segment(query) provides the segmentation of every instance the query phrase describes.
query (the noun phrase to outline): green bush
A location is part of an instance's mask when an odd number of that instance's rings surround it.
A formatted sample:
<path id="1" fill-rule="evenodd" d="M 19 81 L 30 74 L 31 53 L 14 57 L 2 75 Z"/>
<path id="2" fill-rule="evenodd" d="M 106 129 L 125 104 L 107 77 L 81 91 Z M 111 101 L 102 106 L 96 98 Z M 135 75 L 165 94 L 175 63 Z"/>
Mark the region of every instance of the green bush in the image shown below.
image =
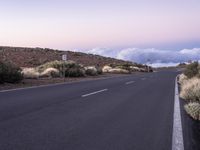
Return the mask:
<path id="1" fill-rule="evenodd" d="M 99 68 L 98 66 L 97 71 L 98 76 L 99 75 L 103 74 L 102 68 Z"/>
<path id="2" fill-rule="evenodd" d="M 96 76 L 97 75 L 97 71 L 95 71 L 91 69 L 88 69 L 85 71 L 86 75 L 91 76 Z"/>
<path id="3" fill-rule="evenodd" d="M 85 76 L 85 72 L 84 69 L 83 69 L 80 67 L 74 67 L 70 68 L 67 68 L 65 71 L 65 77 L 81 77 Z"/>
<path id="4" fill-rule="evenodd" d="M 0 83 L 6 83 L 4 82 L 11 83 L 15 83 L 20 82 L 23 78 L 23 74 L 22 76 L 21 70 L 20 68 L 15 66 L 10 63 L 8 63 L 0 62 Z"/>
<path id="5" fill-rule="evenodd" d="M 198 75 L 199 71 L 198 69 L 199 67 L 198 68 L 199 64 L 198 62 L 193 62 L 195 63 L 192 63 L 188 65 L 187 66 L 184 72 L 184 76 L 185 75 L 189 78 L 191 78 Z"/>
<path id="6" fill-rule="evenodd" d="M 122 65 L 121 68 L 121 69 L 125 69 L 126 70 L 131 71 L 131 67 L 130 69 L 131 65 L 132 64 L 126 63 Z"/>

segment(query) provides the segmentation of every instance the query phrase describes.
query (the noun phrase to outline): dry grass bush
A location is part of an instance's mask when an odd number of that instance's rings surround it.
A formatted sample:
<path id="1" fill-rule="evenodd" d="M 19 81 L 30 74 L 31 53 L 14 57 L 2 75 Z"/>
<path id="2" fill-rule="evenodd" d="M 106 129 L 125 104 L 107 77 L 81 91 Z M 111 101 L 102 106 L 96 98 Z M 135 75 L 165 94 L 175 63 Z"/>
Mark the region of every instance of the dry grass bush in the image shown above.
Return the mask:
<path id="1" fill-rule="evenodd" d="M 186 75 L 182 74 L 180 76 L 179 74 L 178 82 L 181 86 L 182 85 L 186 82 L 187 82 L 188 79 Z"/>
<path id="2" fill-rule="evenodd" d="M 59 74 L 64 74 L 63 70 L 64 72 L 65 70 L 65 77 L 80 77 L 85 76 L 85 70 L 83 66 L 72 61 L 62 62 L 64 61 L 51 61 L 53 62 L 49 62 L 39 66 L 40 67 L 37 67 L 38 72 L 42 73 L 49 68 L 53 68 L 58 70 L 59 72 Z M 55 76 L 57 74 L 56 72 Z M 54 72 L 55 74 L 55 69 Z"/>
<path id="3" fill-rule="evenodd" d="M 113 70 L 113 68 L 107 65 L 103 67 L 102 70 L 103 73 L 108 73 L 112 68 Z"/>
<path id="4" fill-rule="evenodd" d="M 48 68 L 40 74 L 40 77 L 60 77 L 60 73 L 58 69 L 54 68 Z"/>
<path id="5" fill-rule="evenodd" d="M 140 71 L 140 68 L 139 67 L 131 66 L 130 67 L 131 71 L 136 72 L 136 71 Z"/>
<path id="6" fill-rule="evenodd" d="M 196 120 L 200 120 L 200 104 L 196 102 L 191 102 L 187 104 L 184 106 L 184 107 L 186 111 L 192 118 Z"/>
<path id="7" fill-rule="evenodd" d="M 62 62 L 64 61 L 59 61 L 55 60 L 57 61 L 48 62 L 44 64 L 39 66 L 36 68 L 38 71 L 38 72 L 42 72 L 49 68 L 53 68 L 58 69 L 61 73 L 63 71 L 63 67 L 66 68 L 71 68 L 77 65 L 79 65 L 72 61 Z"/>
<path id="8" fill-rule="evenodd" d="M 110 73 L 114 73 L 119 74 L 117 73 L 122 74 L 127 74 L 131 73 L 127 70 L 118 68 L 113 68 L 108 71 Z"/>
<path id="9" fill-rule="evenodd" d="M 35 79 L 39 78 L 40 74 L 35 68 L 24 68 L 22 71 L 22 75 L 23 73 L 24 78 L 29 79 Z"/>
<path id="10" fill-rule="evenodd" d="M 180 97 L 187 100 L 196 101 L 200 101 L 200 79 L 196 77 L 193 78 L 188 80 L 183 83 L 181 87 Z"/>

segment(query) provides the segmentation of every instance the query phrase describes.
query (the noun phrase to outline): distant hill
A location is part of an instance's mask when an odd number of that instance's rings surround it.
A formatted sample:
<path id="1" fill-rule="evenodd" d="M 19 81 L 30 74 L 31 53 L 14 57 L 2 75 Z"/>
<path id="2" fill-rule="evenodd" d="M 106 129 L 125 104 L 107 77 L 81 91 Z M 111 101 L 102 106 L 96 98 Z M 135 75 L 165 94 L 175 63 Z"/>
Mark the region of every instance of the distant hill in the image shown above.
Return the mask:
<path id="1" fill-rule="evenodd" d="M 77 52 L 67 51 L 55 50 L 47 48 L 36 48 L 16 47 L 8 47 L 0 46 L 0 60 L 3 61 L 7 61 L 11 62 L 20 67 L 35 67 L 39 65 L 43 64 L 47 62 L 57 60 L 61 60 L 61 58 L 63 54 L 67 54 L 68 59 L 84 65 L 87 66 L 91 65 L 102 66 L 109 64 L 117 64 L 132 63 L 132 62 L 125 61 L 112 58 L 105 57 L 97 55 L 88 54 Z M 143 66 L 135 63 L 134 64 L 137 66 L 141 67 Z"/>

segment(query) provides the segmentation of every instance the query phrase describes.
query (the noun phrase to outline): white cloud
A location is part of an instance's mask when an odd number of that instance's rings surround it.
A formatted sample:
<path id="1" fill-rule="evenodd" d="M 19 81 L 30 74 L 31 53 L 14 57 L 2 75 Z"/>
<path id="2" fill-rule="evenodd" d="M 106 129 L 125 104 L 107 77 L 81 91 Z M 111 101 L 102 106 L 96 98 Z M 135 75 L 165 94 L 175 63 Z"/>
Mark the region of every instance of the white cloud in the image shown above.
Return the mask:
<path id="1" fill-rule="evenodd" d="M 116 58 L 118 51 L 113 50 L 106 48 L 93 48 L 95 49 L 88 50 L 87 53 L 95 54 L 107 57 L 112 57 Z"/>
<path id="2" fill-rule="evenodd" d="M 152 49 L 154 48 L 148 49 L 131 48 L 119 50 L 114 50 L 106 48 L 96 48 L 91 50 L 85 51 L 88 53 L 96 54 L 108 57 L 112 57 L 120 59 L 127 60 L 139 63 L 143 63 L 144 64 L 149 62 L 150 63 L 154 66 L 158 67 L 159 66 L 173 66 L 181 62 L 186 62 L 190 60 L 200 60 L 200 48 L 189 49 L 185 49 L 177 51 L 164 50 Z"/>

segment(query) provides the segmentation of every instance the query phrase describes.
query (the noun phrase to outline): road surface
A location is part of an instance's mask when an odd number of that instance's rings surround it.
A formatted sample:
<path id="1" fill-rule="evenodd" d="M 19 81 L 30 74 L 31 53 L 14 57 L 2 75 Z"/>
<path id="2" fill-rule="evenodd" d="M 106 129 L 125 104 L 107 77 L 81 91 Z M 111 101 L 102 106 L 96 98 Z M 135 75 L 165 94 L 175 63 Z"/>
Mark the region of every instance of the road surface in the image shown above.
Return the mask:
<path id="1" fill-rule="evenodd" d="M 173 117 L 174 107 L 174 86 L 175 78 L 178 73 L 176 70 L 169 70 L 152 73 L 111 78 L 92 81 L 88 81 L 66 84 L 51 86 L 10 91 L 4 92 L 0 92 L 0 149 L 3 150 L 171 150 L 172 144 Z"/>

